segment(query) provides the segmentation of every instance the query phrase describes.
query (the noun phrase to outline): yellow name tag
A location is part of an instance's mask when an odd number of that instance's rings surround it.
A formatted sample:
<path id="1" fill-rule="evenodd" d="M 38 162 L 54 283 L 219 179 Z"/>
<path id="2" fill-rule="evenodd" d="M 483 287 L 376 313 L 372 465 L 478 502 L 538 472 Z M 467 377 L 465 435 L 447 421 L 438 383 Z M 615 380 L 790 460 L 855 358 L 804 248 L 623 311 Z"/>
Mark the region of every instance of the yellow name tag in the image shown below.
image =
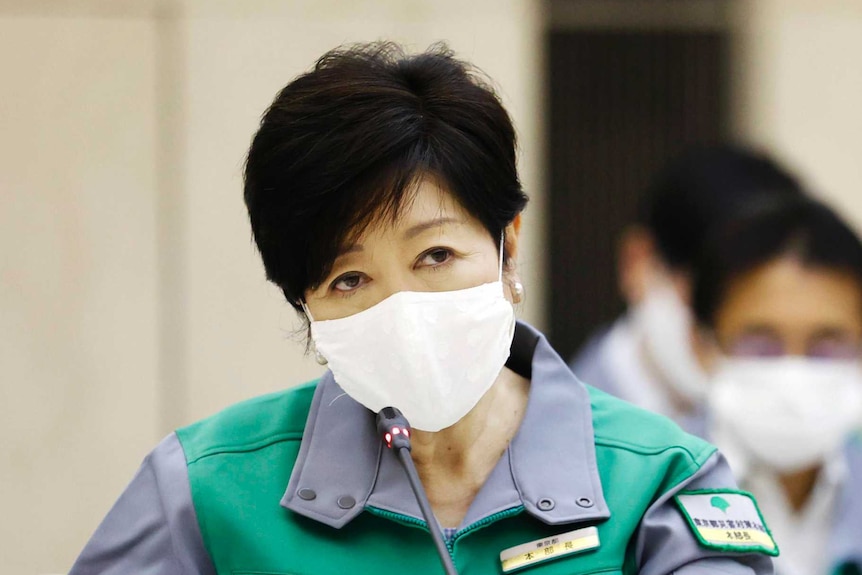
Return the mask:
<path id="1" fill-rule="evenodd" d="M 763 531 L 755 529 L 719 529 L 703 527 L 697 527 L 699 534 L 707 541 L 714 544 L 723 544 L 732 547 L 742 544 L 756 544 L 761 546 L 767 550 L 774 550 L 776 547 L 772 538 Z"/>
<path id="2" fill-rule="evenodd" d="M 586 551 L 598 548 L 600 544 L 597 527 L 586 527 L 551 537 L 522 544 L 505 550 L 500 553 L 500 558 L 503 572 L 508 573 L 527 566 L 572 554 Z"/>

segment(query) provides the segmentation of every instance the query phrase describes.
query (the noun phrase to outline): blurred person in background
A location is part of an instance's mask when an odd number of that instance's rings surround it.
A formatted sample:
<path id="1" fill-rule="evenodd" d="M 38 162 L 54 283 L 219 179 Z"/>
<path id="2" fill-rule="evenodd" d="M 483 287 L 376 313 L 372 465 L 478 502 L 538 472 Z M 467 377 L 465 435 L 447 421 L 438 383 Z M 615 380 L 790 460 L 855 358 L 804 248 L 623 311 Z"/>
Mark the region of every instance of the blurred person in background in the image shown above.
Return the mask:
<path id="1" fill-rule="evenodd" d="M 581 384 L 540 332 L 515 319 L 514 308 L 524 294 L 517 273 L 519 216 L 527 201 L 518 179 L 514 129 L 504 108 L 481 74 L 440 47 L 411 57 L 392 44 L 369 44 L 333 51 L 282 90 L 264 116 L 247 155 L 244 198 L 266 273 L 307 323 L 316 352 L 329 369 L 318 381 L 247 401 L 172 433 L 153 450 L 72 568 L 72 575 L 295 573 L 318 574 L 441 573 L 439 558 L 470 574 L 500 574 L 530 566 L 536 573 L 769 574 L 776 549 L 752 498 L 738 492 L 730 469 L 712 444 L 684 432 L 667 419 Z M 399 460 L 375 422 L 375 415 L 399 408 L 412 426 L 412 456 L 431 510 L 422 513 Z M 704 526 L 704 520 L 748 522 L 735 540 Z"/>
<path id="2" fill-rule="evenodd" d="M 803 195 L 800 184 L 782 167 L 765 155 L 732 145 L 693 148 L 675 159 L 660 171 L 642 197 L 637 223 L 625 230 L 619 242 L 618 261 L 619 288 L 628 308 L 625 314 L 589 340 L 570 363 L 572 370 L 583 381 L 642 407 L 670 417 L 690 433 L 703 436 L 705 432 L 703 405 L 706 379 L 692 350 L 691 269 L 708 230 L 732 218 L 748 203 L 767 196 L 792 197 Z"/>
<path id="3" fill-rule="evenodd" d="M 862 245 L 857 235 L 829 208 L 812 200 L 799 199 L 769 204 L 717 231 L 706 243 L 694 275 L 693 308 L 701 328 L 697 344 L 710 375 L 708 402 L 710 438 L 726 453 L 742 487 L 755 493 L 782 552 L 775 565 L 780 575 L 834 575 L 862 573 L 862 443 L 857 433 L 862 417 Z"/>

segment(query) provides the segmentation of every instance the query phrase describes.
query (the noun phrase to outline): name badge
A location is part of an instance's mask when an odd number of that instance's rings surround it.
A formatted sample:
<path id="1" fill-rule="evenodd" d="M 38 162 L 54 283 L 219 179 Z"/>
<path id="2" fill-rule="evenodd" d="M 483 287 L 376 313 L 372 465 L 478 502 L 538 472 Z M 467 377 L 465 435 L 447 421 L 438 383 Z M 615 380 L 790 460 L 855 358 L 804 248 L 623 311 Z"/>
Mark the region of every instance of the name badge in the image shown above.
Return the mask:
<path id="1" fill-rule="evenodd" d="M 503 572 L 508 573 L 538 563 L 598 548 L 600 544 L 597 527 L 593 526 L 579 529 L 558 535 L 522 544 L 505 550 L 500 553 L 500 558 Z"/>

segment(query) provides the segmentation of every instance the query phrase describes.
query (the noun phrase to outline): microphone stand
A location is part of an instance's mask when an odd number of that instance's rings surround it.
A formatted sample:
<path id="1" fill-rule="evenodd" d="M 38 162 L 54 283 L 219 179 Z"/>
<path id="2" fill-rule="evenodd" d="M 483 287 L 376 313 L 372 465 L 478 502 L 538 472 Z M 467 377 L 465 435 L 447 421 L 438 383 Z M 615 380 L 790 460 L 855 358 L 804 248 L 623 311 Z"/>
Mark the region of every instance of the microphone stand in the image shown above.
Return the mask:
<path id="1" fill-rule="evenodd" d="M 392 407 L 388 407 L 381 410 L 377 415 L 377 428 L 389 448 L 394 449 L 398 459 L 404 468 L 410 484 L 427 524 L 446 575 L 457 575 L 457 571 L 453 563 L 452 558 L 444 541 L 441 529 L 432 510 L 411 455 L 410 432 L 409 424 L 400 411 Z"/>

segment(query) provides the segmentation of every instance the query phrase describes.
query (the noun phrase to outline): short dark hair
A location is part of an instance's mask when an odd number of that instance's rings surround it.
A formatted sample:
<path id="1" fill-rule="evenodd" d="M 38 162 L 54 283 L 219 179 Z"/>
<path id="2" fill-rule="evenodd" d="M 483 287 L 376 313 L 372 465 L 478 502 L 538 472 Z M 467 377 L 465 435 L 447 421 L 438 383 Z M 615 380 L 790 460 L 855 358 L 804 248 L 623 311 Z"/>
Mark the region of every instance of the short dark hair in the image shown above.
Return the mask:
<path id="1" fill-rule="evenodd" d="M 811 198 L 793 198 L 765 202 L 753 207 L 749 213 L 714 231 L 706 241 L 694 270 L 693 309 L 698 320 L 703 326 L 714 327 L 716 315 L 726 298 L 728 287 L 732 281 L 764 264 L 782 257 L 792 257 L 806 267 L 821 268 L 849 273 L 856 277 L 862 291 L 862 243 L 852 229 L 829 207 Z"/>
<path id="2" fill-rule="evenodd" d="M 521 187 L 516 168 L 515 133 L 512 122 L 487 80 L 472 66 L 458 59 L 441 43 L 420 54 L 408 55 L 396 44 L 385 42 L 340 47 L 322 56 L 312 70 L 294 79 L 282 89 L 266 112 L 253 139 L 246 161 L 244 195 L 253 234 L 269 279 L 281 288 L 288 301 L 298 309 L 305 290 L 316 286 L 326 277 L 340 248 L 380 218 L 396 218 L 420 178 L 429 176 L 442 186 L 497 239 L 525 206 L 528 199 Z"/>
<path id="3" fill-rule="evenodd" d="M 689 149 L 668 163 L 654 178 L 643 197 L 639 207 L 639 222 L 653 235 L 659 255 L 673 269 L 689 270 L 693 266 L 709 229 L 731 219 L 749 202 L 763 196 L 798 196 L 803 194 L 802 187 L 792 175 L 774 160 L 763 153 L 730 144 L 723 144 Z"/>

